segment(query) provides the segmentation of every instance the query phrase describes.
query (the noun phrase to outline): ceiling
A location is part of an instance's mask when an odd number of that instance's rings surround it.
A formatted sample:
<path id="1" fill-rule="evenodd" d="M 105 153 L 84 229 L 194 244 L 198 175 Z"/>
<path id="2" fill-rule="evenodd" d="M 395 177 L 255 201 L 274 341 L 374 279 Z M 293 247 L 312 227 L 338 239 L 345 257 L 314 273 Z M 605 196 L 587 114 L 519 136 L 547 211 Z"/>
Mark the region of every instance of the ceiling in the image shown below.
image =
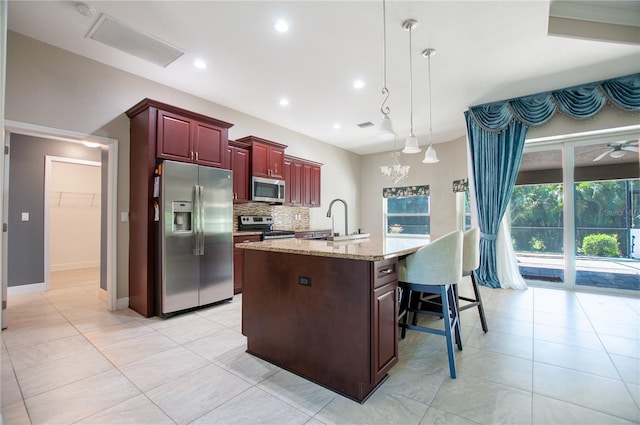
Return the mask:
<path id="1" fill-rule="evenodd" d="M 361 129 L 357 124 L 367 122 L 378 123 L 382 116 L 382 1 L 85 1 L 96 12 L 88 17 L 78 12 L 75 1 L 8 1 L 8 29 L 24 35 L 262 119 L 361 155 L 392 150 L 393 142 L 377 140 L 375 127 Z M 548 35 L 549 1 L 391 1 L 387 1 L 387 86 L 390 92 L 388 104 L 400 147 L 410 131 L 409 33 L 402 28 L 402 22 L 411 17 L 419 22 L 412 35 L 414 131 L 423 147 L 428 144 L 429 124 L 427 61 L 420 54 L 426 47 L 438 50 L 431 60 L 432 102 L 432 131 L 434 144 L 465 136 L 464 111 L 474 105 L 640 72 L 640 45 Z M 182 56 L 165 68 L 86 37 L 104 13 L 130 28 L 185 50 Z M 590 1 L 589 6 L 605 5 L 607 13 L 619 6 L 620 15 L 640 23 L 640 1 Z M 291 30 L 281 34 L 272 27 L 278 18 L 288 19 Z M 207 69 L 197 69 L 192 64 L 197 57 L 206 61 Z M 366 83 L 360 90 L 351 86 L 357 78 Z M 286 108 L 278 104 L 281 96 L 290 99 Z"/>
<path id="2" fill-rule="evenodd" d="M 638 140 L 630 140 L 625 142 L 585 144 L 580 146 L 576 146 L 573 155 L 574 167 L 605 166 L 613 165 L 614 166 L 629 163 L 639 164 L 640 160 L 640 155 L 638 152 Z M 547 170 L 562 170 L 563 166 L 563 153 L 561 147 L 553 147 L 548 149 L 526 152 L 524 153 L 519 171 Z M 618 155 L 611 156 L 610 154 L 614 145 L 629 146 L 617 151 Z"/>

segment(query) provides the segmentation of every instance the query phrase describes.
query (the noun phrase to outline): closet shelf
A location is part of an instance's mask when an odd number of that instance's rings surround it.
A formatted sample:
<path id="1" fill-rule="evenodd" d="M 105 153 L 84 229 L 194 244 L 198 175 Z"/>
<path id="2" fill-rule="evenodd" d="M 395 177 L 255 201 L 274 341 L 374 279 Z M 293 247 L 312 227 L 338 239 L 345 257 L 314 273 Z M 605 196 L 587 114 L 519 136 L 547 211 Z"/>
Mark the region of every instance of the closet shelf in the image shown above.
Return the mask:
<path id="1" fill-rule="evenodd" d="M 58 191 L 51 191 L 51 205 L 59 207 L 79 207 L 92 208 L 100 206 L 100 192 L 80 192 Z"/>

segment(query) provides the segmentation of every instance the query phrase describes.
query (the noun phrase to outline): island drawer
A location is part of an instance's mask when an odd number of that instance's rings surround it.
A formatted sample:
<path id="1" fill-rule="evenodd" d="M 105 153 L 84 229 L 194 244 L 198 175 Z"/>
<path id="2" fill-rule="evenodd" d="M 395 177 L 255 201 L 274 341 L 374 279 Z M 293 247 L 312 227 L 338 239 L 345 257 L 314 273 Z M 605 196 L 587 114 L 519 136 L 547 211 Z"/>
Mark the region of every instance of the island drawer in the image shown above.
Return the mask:
<path id="1" fill-rule="evenodd" d="M 389 259 L 383 260 L 372 263 L 373 271 L 372 270 L 373 280 L 373 290 L 391 282 L 397 281 L 397 267 L 398 265 L 397 258 L 391 258 Z"/>

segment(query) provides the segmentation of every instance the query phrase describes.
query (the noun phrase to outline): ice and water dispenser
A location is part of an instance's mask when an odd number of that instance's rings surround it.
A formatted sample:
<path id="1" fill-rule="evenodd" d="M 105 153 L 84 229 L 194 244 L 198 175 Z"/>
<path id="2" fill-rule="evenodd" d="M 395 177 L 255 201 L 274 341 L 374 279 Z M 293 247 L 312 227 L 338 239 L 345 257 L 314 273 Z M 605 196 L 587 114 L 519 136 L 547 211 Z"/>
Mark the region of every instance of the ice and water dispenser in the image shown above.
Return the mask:
<path id="1" fill-rule="evenodd" d="M 192 202 L 186 201 L 172 201 L 173 223 L 173 233 L 192 233 Z"/>

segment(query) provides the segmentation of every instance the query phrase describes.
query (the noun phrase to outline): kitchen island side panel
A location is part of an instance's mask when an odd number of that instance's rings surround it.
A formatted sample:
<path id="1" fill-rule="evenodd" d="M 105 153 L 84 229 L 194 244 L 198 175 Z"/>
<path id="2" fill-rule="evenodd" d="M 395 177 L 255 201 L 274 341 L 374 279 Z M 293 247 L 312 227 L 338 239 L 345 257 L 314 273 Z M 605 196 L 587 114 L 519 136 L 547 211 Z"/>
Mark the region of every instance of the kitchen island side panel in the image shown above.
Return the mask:
<path id="1" fill-rule="evenodd" d="M 377 382 L 372 382 L 371 323 L 371 263 L 367 261 L 251 250 L 245 250 L 242 326 L 243 333 L 248 339 L 248 352 L 344 395 L 361 401 L 374 389 Z"/>

